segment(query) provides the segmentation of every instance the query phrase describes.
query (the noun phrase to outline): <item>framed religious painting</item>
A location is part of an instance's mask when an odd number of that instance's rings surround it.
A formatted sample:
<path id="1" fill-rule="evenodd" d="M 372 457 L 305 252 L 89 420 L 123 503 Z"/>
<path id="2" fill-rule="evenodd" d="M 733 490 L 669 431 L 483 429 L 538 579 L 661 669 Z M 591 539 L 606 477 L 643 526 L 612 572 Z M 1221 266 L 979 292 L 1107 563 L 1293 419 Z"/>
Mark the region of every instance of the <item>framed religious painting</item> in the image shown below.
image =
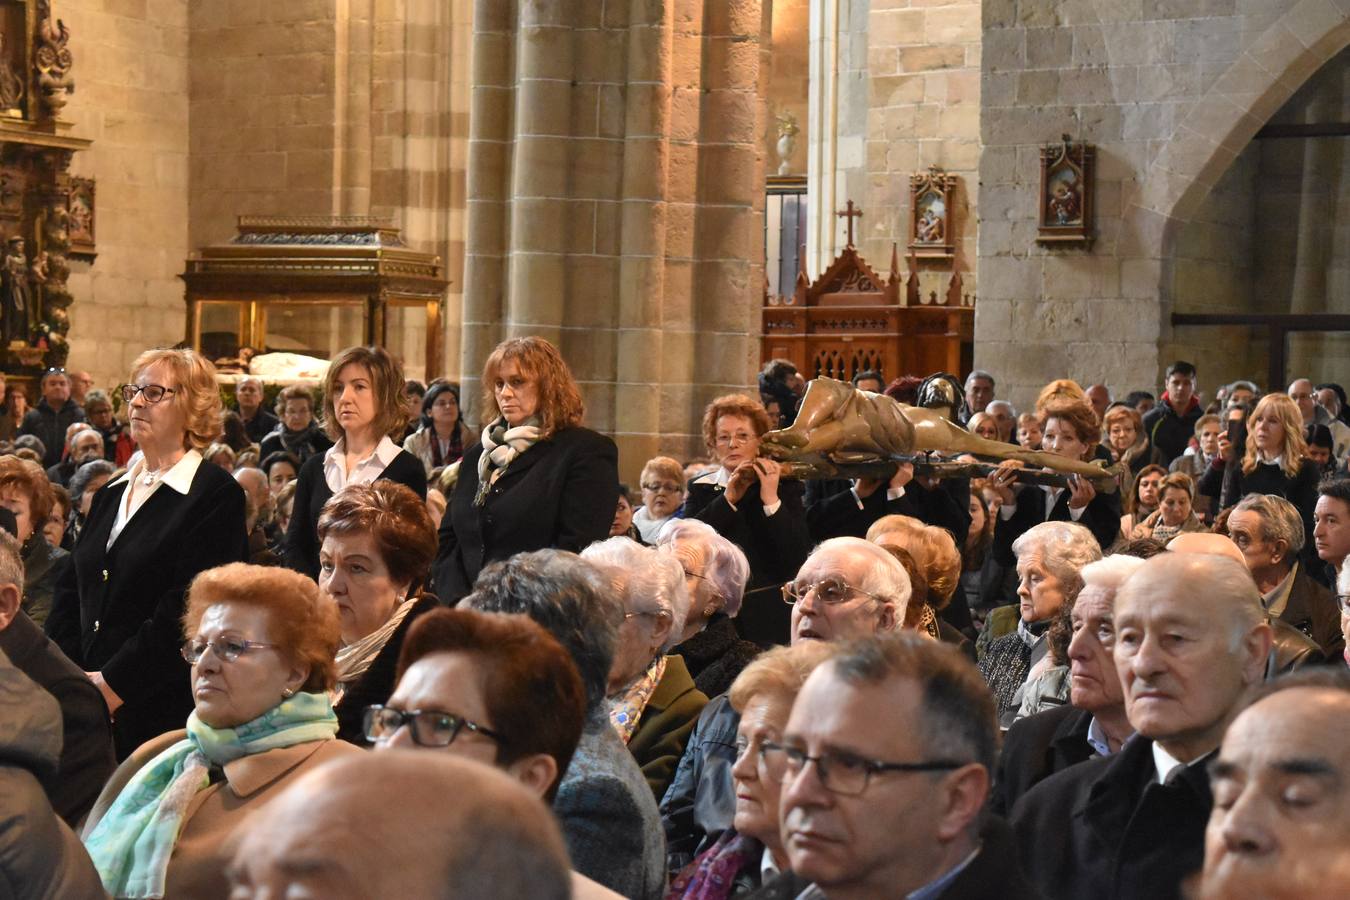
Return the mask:
<path id="1" fill-rule="evenodd" d="M 954 255 L 952 210 L 957 178 L 932 165 L 927 172 L 911 175 L 911 240 L 908 246 L 911 256 L 929 259 L 951 259 Z"/>
<path id="2" fill-rule="evenodd" d="M 1037 242 L 1048 244 L 1090 246 L 1094 238 L 1093 229 L 1094 170 L 1095 148 L 1088 143 L 1071 141 L 1069 135 L 1064 135 L 1059 143 L 1042 146 L 1040 156 L 1041 167 Z"/>
<path id="3" fill-rule="evenodd" d="M 70 251 L 71 256 L 91 259 L 96 255 L 95 240 L 95 182 L 94 178 L 72 177 L 70 183 L 67 204 Z"/>

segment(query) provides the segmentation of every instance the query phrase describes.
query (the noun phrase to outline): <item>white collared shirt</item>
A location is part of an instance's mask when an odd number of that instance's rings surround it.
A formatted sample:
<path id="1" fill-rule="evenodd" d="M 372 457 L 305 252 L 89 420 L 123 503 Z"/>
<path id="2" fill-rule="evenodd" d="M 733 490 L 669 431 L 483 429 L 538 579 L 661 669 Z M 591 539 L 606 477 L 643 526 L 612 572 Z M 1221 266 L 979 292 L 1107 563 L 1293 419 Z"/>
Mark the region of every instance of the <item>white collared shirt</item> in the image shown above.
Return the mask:
<path id="1" fill-rule="evenodd" d="M 1164 750 L 1158 741 L 1152 741 L 1152 751 L 1155 763 L 1158 784 L 1164 783 L 1169 775 L 1177 768 L 1186 765 Z"/>
<path id="2" fill-rule="evenodd" d="M 767 884 L 774 878 L 780 874 L 780 870 L 774 860 L 771 852 L 769 848 L 764 848 L 760 864 L 761 885 Z"/>
<path id="3" fill-rule="evenodd" d="M 335 493 L 350 484 L 368 484 L 378 479 L 383 472 L 401 452 L 399 447 L 386 434 L 369 455 L 362 459 L 348 472 L 345 465 L 345 437 L 338 440 L 324 455 L 323 470 L 326 484 Z"/>
<path id="4" fill-rule="evenodd" d="M 193 449 L 188 451 L 172 467 L 152 484 L 148 486 L 138 481 L 145 473 L 145 462 L 143 458 L 136 460 L 124 475 L 112 484 L 126 483 L 127 487 L 118 505 L 118 511 L 109 533 L 106 549 L 111 547 L 126 525 L 147 500 L 163 485 L 183 495 L 187 494 L 203 459 L 199 451 Z"/>

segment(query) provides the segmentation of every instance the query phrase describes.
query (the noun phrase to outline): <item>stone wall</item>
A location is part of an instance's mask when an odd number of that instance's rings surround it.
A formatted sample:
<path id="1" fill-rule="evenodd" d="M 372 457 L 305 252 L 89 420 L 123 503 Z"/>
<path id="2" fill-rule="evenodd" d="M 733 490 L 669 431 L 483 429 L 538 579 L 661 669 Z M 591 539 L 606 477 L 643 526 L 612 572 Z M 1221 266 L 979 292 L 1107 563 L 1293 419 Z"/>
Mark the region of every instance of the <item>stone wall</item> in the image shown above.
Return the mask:
<path id="1" fill-rule="evenodd" d="M 760 0 L 660 0 L 644 4 L 569 2 L 541 4 L 479 0 L 475 13 L 462 368 L 466 397 L 476 396 L 480 365 L 498 341 L 508 336 L 536 334 L 558 343 L 584 390 L 588 425 L 616 436 L 622 474 L 633 480 L 646 460 L 660 451 L 681 457 L 701 452 L 696 427 L 707 399 L 754 383 L 763 285 L 763 104 L 768 22 Z"/>
<path id="2" fill-rule="evenodd" d="M 76 135 L 94 140 L 93 148 L 75 155 L 71 172 L 97 178 L 96 215 L 97 259 L 94 264 L 73 261 L 69 285 L 73 295 L 70 367 L 88 369 L 101 387 L 123 383 L 132 359 L 148 346 L 180 342 L 184 331 L 181 273 L 188 246 L 188 100 L 188 0 L 66 0 L 57 10 L 71 31 L 76 88 L 65 111 Z"/>
<path id="3" fill-rule="evenodd" d="M 1170 260 L 1181 232 L 1257 131 L 1321 65 L 1350 43 L 1350 0 L 1239 0 L 1108 2 L 1093 0 L 989 0 L 983 5 L 982 96 L 978 258 L 980 288 L 976 316 L 976 365 L 999 376 L 1000 394 L 1026 405 L 1049 375 L 1063 373 L 1086 383 L 1103 380 L 1117 391 L 1156 387 L 1169 356 L 1174 292 Z M 1065 134 L 1098 145 L 1096 241 L 1091 251 L 1046 249 L 1036 244 L 1038 147 Z"/>

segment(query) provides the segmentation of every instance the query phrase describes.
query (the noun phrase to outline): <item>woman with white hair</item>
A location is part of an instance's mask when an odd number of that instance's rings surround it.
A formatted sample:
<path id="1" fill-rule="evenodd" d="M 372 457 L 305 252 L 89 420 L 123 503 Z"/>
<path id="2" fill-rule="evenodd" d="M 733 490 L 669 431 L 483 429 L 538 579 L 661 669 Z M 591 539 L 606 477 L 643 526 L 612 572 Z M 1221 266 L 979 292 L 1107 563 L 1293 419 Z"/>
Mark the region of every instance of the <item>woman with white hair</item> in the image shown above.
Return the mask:
<path id="1" fill-rule="evenodd" d="M 699 690 L 709 697 L 725 693 L 739 674 L 761 651 L 757 644 L 739 638 L 733 621 L 739 613 L 749 575 L 749 564 L 742 550 L 704 522 L 690 519 L 672 519 L 657 534 L 656 548 L 673 555 L 682 567 L 690 602 L 684 628 L 673 651 L 682 657 Z"/>
<path id="2" fill-rule="evenodd" d="M 1084 566 L 1102 558 L 1100 546 L 1087 527 L 1071 522 L 1047 521 L 1030 528 L 1013 542 L 1012 549 L 1017 558 L 1019 619 L 1016 632 L 993 641 L 979 663 L 979 668 L 999 704 L 1000 723 L 1005 729 L 1014 720 L 1021 704 L 1024 684 L 1052 666 L 1048 636 L 1050 626 L 1065 607 L 1071 607 L 1083 585 L 1081 571 Z"/>
<path id="3" fill-rule="evenodd" d="M 681 639 L 691 604 L 683 568 L 672 554 L 644 547 L 624 536 L 593 543 L 582 552 L 581 557 L 604 568 L 625 608 L 609 676 L 608 692 L 611 724 L 634 756 L 657 800 L 664 795 L 700 712 L 707 703 L 707 696 L 698 690 L 681 656 L 666 654 Z"/>

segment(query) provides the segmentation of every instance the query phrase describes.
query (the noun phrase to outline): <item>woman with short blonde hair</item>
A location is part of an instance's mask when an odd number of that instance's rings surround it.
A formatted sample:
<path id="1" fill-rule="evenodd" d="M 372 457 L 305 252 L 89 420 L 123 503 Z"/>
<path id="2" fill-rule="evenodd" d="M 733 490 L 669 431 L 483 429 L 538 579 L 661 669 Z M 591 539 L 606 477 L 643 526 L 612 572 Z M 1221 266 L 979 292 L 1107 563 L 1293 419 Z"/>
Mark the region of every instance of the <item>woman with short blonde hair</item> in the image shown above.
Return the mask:
<path id="1" fill-rule="evenodd" d="M 656 543 L 663 526 L 674 519 L 682 508 L 686 492 L 683 466 L 675 459 L 664 456 L 658 456 L 648 460 L 641 471 L 639 483 L 643 504 L 633 515 L 633 524 L 638 530 L 644 542 L 650 545 Z"/>
<path id="2" fill-rule="evenodd" d="M 420 460 L 394 442 L 393 435 L 401 438 L 409 416 L 402 392 L 404 380 L 401 365 L 381 346 L 355 346 L 342 351 L 332 360 L 325 376 L 322 423 L 334 446 L 305 460 L 298 475 L 294 507 L 286 537 L 285 564 L 316 579 L 319 575 L 319 540 L 317 526 L 322 508 L 334 494 L 349 485 L 368 484 L 379 479 L 405 484 L 424 501 L 426 494 L 426 472 Z"/>
<path id="3" fill-rule="evenodd" d="M 482 429 L 478 441 L 465 451 L 440 529 L 435 581 L 438 596 L 452 603 L 469 593 L 479 572 L 489 563 L 518 553 L 553 548 L 575 552 L 609 535 L 618 504 L 620 482 L 614 441 L 582 426 L 585 409 L 578 386 L 558 348 L 539 336 L 511 338 L 498 345 L 485 361 L 482 378 Z"/>
<path id="4" fill-rule="evenodd" d="M 99 686 L 112 717 L 116 749 L 120 759 L 151 737 L 181 726 L 192 706 L 185 663 L 174 649 L 179 642 L 178 626 L 189 581 L 203 570 L 248 559 L 244 492 L 229 474 L 203 458 L 201 452 L 219 434 L 222 410 L 214 366 L 193 349 L 149 350 L 137 359 L 121 392 L 132 436 L 140 447 L 141 459 L 95 495 L 70 565 L 57 584 L 47 630 L 50 637 Z"/>

